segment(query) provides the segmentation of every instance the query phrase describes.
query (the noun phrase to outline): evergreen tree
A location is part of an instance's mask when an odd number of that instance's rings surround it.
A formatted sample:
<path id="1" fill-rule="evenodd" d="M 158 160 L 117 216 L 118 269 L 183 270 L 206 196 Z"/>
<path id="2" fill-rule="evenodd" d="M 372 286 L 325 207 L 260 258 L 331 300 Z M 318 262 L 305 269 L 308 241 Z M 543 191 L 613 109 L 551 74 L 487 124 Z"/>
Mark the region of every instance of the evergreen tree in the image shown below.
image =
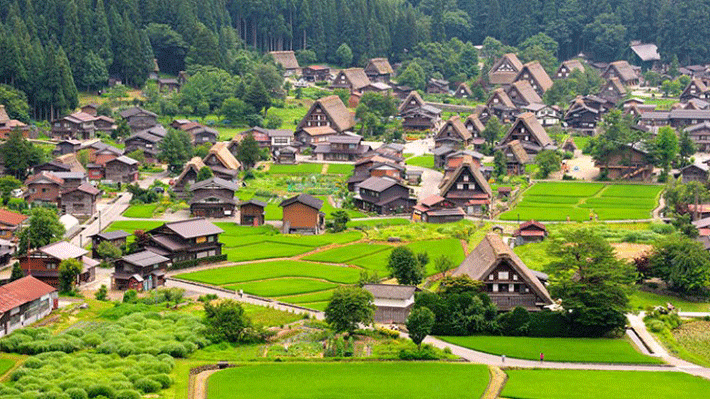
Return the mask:
<path id="1" fill-rule="evenodd" d="M 252 78 L 251 82 L 248 87 L 243 99 L 245 103 L 251 106 L 257 113 L 264 109 L 264 114 L 265 116 L 271 104 L 271 100 L 261 80 L 257 78 Z"/>

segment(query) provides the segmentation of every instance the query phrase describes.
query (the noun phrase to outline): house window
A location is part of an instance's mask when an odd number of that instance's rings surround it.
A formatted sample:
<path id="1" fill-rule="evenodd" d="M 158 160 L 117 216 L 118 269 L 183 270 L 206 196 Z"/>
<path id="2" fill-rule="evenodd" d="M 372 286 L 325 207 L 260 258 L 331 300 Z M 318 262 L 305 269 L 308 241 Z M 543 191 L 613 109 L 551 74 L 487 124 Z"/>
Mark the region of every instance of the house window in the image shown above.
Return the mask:
<path id="1" fill-rule="evenodd" d="M 518 276 L 517 274 L 513 274 L 513 276 L 512 276 L 514 281 L 517 281 L 518 280 Z"/>
<path id="2" fill-rule="evenodd" d="M 502 271 L 498 272 L 498 279 L 501 280 L 508 280 L 509 278 L 509 272 L 505 271 Z"/>
<path id="3" fill-rule="evenodd" d="M 57 264 L 55 263 L 47 263 L 46 266 L 47 269 L 55 269 L 57 268 Z"/>
<path id="4" fill-rule="evenodd" d="M 494 275 L 492 274 L 489 275 L 489 280 L 494 280 Z"/>
<path id="5" fill-rule="evenodd" d="M 509 285 L 507 284 L 499 284 L 499 291 L 502 292 L 509 292 Z"/>

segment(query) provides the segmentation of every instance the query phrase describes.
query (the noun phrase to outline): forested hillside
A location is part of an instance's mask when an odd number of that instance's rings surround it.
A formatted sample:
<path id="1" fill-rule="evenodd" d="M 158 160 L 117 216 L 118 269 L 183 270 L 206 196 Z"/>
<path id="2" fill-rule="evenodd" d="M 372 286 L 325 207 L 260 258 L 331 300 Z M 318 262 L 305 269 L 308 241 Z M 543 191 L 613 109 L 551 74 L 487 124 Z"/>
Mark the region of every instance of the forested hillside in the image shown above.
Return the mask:
<path id="1" fill-rule="evenodd" d="M 388 56 L 394 63 L 422 53 L 417 44 L 446 41 L 455 37 L 478 45 L 487 37 L 495 37 L 505 45 L 516 46 L 537 33 L 545 33 L 559 44 L 555 56 L 559 59 L 566 59 L 583 51 L 595 59 L 607 61 L 628 56 L 628 41 L 637 40 L 657 43 L 663 57 L 669 61 L 675 54 L 682 64 L 710 61 L 710 54 L 703 38 L 710 37 L 710 0 L 459 0 L 95 0 L 0 0 L 0 82 L 9 84 L 27 94 L 31 114 L 36 118 L 48 118 L 76 106 L 77 90 L 102 87 L 110 75 L 118 77 L 128 84 L 138 86 L 143 83 L 155 57 L 164 73 L 173 74 L 195 64 L 215 66 L 236 73 L 243 72 L 248 61 L 239 50 L 252 49 L 263 51 L 287 49 L 309 49 L 303 58 L 315 62 L 338 62 L 336 51 L 344 42 L 353 50 L 352 65 L 361 65 L 369 56 Z"/>

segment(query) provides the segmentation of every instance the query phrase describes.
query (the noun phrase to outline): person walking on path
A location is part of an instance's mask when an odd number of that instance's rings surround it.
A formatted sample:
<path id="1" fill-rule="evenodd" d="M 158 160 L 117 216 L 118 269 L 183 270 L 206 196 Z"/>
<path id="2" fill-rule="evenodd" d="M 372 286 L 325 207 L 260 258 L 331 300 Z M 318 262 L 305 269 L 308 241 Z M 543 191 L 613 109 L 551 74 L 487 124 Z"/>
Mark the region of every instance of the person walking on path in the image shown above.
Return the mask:
<path id="1" fill-rule="evenodd" d="M 507 355 L 503 354 L 501 356 L 501 361 L 504 365 L 506 357 L 506 356 Z"/>
<path id="2" fill-rule="evenodd" d="M 542 363 L 544 360 L 544 353 L 541 352 L 540 355 L 540 362 Z"/>

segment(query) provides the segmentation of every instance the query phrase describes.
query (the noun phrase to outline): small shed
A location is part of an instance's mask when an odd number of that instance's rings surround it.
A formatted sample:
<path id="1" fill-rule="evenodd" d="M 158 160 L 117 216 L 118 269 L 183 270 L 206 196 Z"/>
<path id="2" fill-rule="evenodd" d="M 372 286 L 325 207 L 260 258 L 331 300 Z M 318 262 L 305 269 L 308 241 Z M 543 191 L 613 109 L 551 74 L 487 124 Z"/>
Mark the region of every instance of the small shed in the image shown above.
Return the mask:
<path id="1" fill-rule="evenodd" d="M 499 187 L 498 186 L 497 191 L 498 198 L 509 198 L 511 193 L 512 189 L 511 187 Z"/>
<path id="2" fill-rule="evenodd" d="M 362 287 L 374 296 L 375 313 L 374 320 L 376 323 L 399 324 L 404 324 L 414 304 L 414 298 L 415 292 L 419 290 L 416 286 L 384 284 L 367 284 Z"/>
<path id="3" fill-rule="evenodd" d="M 523 245 L 529 243 L 541 242 L 547 237 L 548 233 L 545 226 L 541 223 L 534 220 L 530 220 L 521 224 L 518 229 L 514 232 L 513 236 L 515 240 L 515 245 Z"/>
<path id="4" fill-rule="evenodd" d="M 264 225 L 265 215 L 265 208 L 267 203 L 257 200 L 253 199 L 239 203 L 240 221 L 240 225 L 259 226 Z"/>

